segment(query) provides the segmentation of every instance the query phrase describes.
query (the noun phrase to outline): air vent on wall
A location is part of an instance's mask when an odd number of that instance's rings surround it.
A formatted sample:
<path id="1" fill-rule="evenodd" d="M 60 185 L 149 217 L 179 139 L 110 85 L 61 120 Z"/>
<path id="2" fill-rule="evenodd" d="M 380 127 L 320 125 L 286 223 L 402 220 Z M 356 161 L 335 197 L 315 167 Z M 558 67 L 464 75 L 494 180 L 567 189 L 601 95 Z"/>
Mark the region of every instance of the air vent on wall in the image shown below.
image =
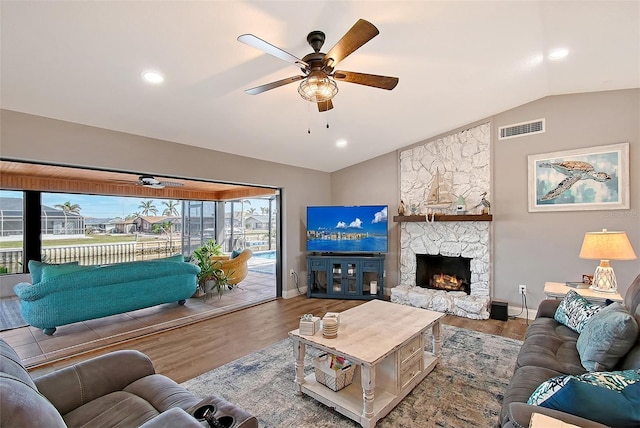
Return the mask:
<path id="1" fill-rule="evenodd" d="M 511 125 L 499 127 L 499 140 L 501 140 L 519 137 L 527 135 L 536 134 L 545 132 L 545 119 L 538 119 L 533 121 L 519 123 Z"/>

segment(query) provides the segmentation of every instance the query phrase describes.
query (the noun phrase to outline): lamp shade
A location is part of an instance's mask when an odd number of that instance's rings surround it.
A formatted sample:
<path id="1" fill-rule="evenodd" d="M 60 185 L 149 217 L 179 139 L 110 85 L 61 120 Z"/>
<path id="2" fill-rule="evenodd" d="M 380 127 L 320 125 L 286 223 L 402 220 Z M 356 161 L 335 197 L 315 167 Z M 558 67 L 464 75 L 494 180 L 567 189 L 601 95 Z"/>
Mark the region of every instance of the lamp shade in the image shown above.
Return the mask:
<path id="1" fill-rule="evenodd" d="M 637 258 L 629 240 L 625 232 L 617 231 L 608 231 L 604 229 L 600 232 L 586 232 L 580 252 L 579 257 L 584 259 L 607 260 L 633 260 Z"/>

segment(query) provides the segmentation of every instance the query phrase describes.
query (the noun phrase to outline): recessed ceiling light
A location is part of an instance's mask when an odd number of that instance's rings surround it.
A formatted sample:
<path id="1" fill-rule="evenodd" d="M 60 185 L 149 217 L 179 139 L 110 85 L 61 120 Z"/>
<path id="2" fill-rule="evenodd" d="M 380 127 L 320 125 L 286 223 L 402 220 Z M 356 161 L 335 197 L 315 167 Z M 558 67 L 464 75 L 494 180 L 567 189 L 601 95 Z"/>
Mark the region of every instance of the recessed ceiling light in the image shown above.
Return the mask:
<path id="1" fill-rule="evenodd" d="M 564 48 L 559 48 L 561 49 L 555 49 L 551 51 L 550 51 L 549 55 L 548 55 L 550 59 L 561 59 L 567 56 L 568 54 L 568 50 Z"/>
<path id="2" fill-rule="evenodd" d="M 335 144 L 337 148 L 342 148 L 347 146 L 347 141 L 343 139 L 339 139 L 341 140 L 337 140 Z"/>
<path id="3" fill-rule="evenodd" d="M 155 71 L 146 71 L 142 73 L 142 76 L 147 82 L 157 84 L 161 83 L 164 81 L 164 77 L 159 73 Z"/>

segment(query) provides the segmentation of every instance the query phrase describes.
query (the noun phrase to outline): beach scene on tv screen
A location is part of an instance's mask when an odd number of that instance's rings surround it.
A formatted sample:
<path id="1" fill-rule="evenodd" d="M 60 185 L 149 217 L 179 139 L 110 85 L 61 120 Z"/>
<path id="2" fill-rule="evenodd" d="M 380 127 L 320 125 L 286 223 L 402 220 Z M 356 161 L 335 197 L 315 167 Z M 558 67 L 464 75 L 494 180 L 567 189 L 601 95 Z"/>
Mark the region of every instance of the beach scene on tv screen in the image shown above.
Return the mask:
<path id="1" fill-rule="evenodd" d="M 387 252 L 387 206 L 328 206 L 324 207 L 307 207 L 307 250 L 321 252 Z"/>

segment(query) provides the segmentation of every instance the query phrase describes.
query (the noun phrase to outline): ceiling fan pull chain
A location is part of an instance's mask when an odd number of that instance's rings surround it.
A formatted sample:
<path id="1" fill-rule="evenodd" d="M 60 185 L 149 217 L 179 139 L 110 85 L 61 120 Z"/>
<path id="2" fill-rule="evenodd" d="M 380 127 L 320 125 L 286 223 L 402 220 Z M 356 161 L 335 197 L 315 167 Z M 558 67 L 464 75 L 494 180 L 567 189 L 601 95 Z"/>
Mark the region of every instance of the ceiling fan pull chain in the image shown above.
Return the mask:
<path id="1" fill-rule="evenodd" d="M 326 115 L 326 128 L 329 129 L 329 117 L 328 117 L 330 113 L 329 114 L 330 110 L 328 108 L 329 100 L 326 101 L 327 106 Z"/>

